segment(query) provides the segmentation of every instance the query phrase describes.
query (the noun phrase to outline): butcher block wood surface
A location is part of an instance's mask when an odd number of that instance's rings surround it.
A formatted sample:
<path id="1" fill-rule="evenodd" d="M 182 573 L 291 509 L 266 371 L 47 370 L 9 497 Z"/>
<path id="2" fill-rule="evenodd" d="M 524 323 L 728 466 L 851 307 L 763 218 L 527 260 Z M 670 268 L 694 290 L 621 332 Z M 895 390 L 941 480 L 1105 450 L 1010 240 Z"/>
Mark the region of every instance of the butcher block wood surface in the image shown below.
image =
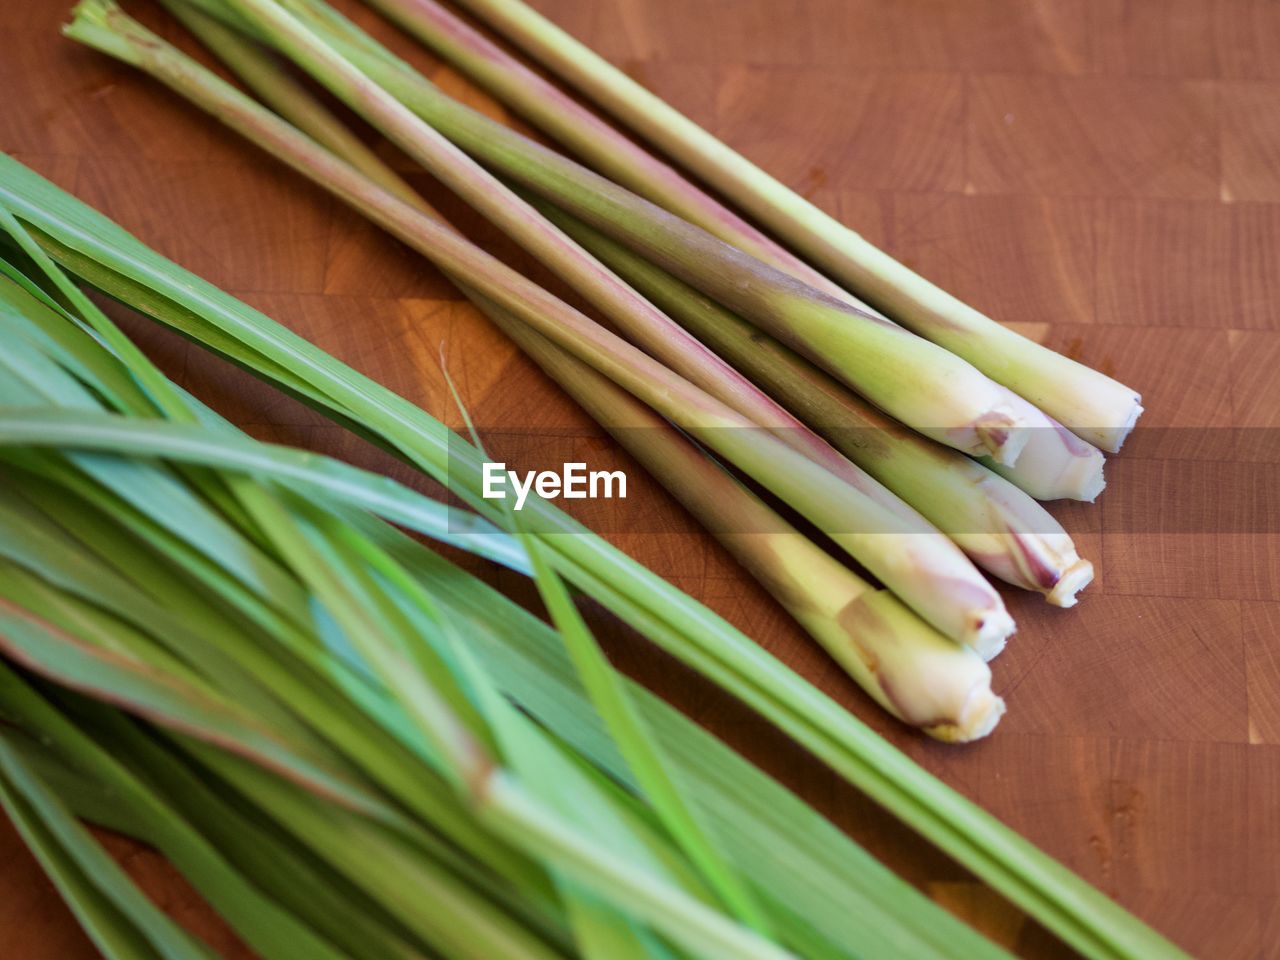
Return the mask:
<path id="1" fill-rule="evenodd" d="M 1008 590 L 1020 630 L 992 669 L 1010 711 L 992 736 L 975 746 L 945 747 L 908 732 L 881 714 L 737 567 L 583 417 L 434 270 L 327 197 L 146 79 L 58 36 L 66 4 L 57 0 L 0 2 L 0 145 L 172 257 L 452 423 L 458 420 L 441 378 L 441 352 L 476 420 L 522 469 L 547 467 L 530 435 L 587 437 L 593 466 L 622 465 L 634 479 L 626 514 L 607 523 L 610 539 L 721 613 L 937 774 L 1199 957 L 1232 960 L 1280 957 L 1280 458 L 1280 2 L 1244 0 L 539 0 L 541 9 L 754 160 L 924 274 L 983 311 L 1140 389 L 1148 410 L 1130 446 L 1108 466 L 1110 487 L 1097 504 L 1053 508 L 1101 574 L 1070 612 Z M 933 898 L 1027 958 L 1071 956 L 1064 946 L 770 728 L 593 609 L 589 613 L 619 663 L 800 793 Z M 114 312 L 173 377 L 259 437 L 326 451 L 431 490 L 424 480 L 241 373 L 115 308 Z M 77 960 L 97 955 L 9 826 L 0 827 L 0 959 Z M 160 856 L 120 837 L 106 837 L 113 852 L 165 908 L 232 958 L 249 955 Z M 474 236 L 535 278 L 552 281 L 368 130 L 369 140 Z M 339 3 L 465 101 L 508 120 L 502 108 L 351 2 Z M 148 2 L 125 5 L 171 38 L 178 31 Z M 530 601 L 526 584 L 475 567 Z"/>

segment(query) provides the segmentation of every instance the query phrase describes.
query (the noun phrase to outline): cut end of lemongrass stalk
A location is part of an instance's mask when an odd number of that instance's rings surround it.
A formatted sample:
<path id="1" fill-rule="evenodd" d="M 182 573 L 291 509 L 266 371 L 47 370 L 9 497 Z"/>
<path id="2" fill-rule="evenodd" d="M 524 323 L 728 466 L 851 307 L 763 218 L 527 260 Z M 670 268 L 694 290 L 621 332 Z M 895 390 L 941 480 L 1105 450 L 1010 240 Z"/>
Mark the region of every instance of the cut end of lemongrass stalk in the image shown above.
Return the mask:
<path id="1" fill-rule="evenodd" d="M 977 617 L 972 621 L 970 630 L 963 642 L 974 649 L 985 661 L 990 661 L 1004 649 L 1008 639 L 1016 630 L 1015 622 L 1009 613 L 1001 607 Z"/>
<path id="2" fill-rule="evenodd" d="M 1007 466 L 1014 466 L 1030 438 L 1026 421 L 1012 410 L 1001 407 L 992 409 L 973 425 L 974 431 L 984 450 L 998 462 Z"/>
<path id="3" fill-rule="evenodd" d="M 108 16 L 113 12 L 119 10 L 118 5 L 112 0 L 79 0 L 70 11 L 73 21 L 80 21 L 97 25 L 104 25 Z"/>
<path id="4" fill-rule="evenodd" d="M 1144 411 L 1141 401 L 1141 395 L 1134 393 L 1133 398 L 1133 405 L 1127 420 L 1118 427 L 1107 431 L 1099 431 L 1098 442 L 1102 449 L 1111 453 L 1119 452 L 1123 444 L 1136 425 L 1138 419 Z"/>
<path id="5" fill-rule="evenodd" d="M 1003 701 L 990 690 L 991 669 L 972 648 L 954 643 L 915 615 L 887 590 L 871 590 L 859 594 L 833 617 L 825 617 L 806 625 L 860 685 L 894 716 L 938 739 L 950 742 L 964 742 L 982 737 L 992 730 L 1004 711 Z"/>
<path id="6" fill-rule="evenodd" d="M 136 37 L 127 38 L 120 33 L 120 21 L 128 19 L 114 0 L 80 0 L 71 11 L 72 20 L 62 26 L 63 35 L 136 66 L 140 63 L 138 50 L 129 40 L 136 41 Z"/>
<path id="7" fill-rule="evenodd" d="M 1065 608 L 1074 606 L 1077 602 L 1077 594 L 1094 579 L 1094 567 L 1088 560 L 1077 558 L 1075 562 L 1069 567 L 1050 591 L 1045 596 L 1050 604 Z"/>
<path id="8" fill-rule="evenodd" d="M 1044 509 L 1029 499 L 1022 503 L 1005 498 L 1000 504 L 1005 513 L 1006 532 L 987 541 L 974 538 L 980 548 L 986 550 L 990 568 L 1008 582 L 1043 594 L 1050 603 L 1059 606 L 1074 606 L 1076 594 L 1093 579 L 1093 566 L 1079 556 L 1070 537 Z M 999 492 L 1000 478 L 992 477 L 988 487 Z"/>
<path id="9" fill-rule="evenodd" d="M 975 688 L 963 707 L 957 720 L 924 727 L 923 731 L 935 739 L 949 743 L 966 743 L 983 738 L 993 730 L 1006 711 L 1005 701 L 988 688 Z"/>
<path id="10" fill-rule="evenodd" d="M 1077 472 L 1077 478 L 1072 485 L 1080 492 L 1069 498 L 1093 504 L 1105 488 L 1106 484 L 1104 474 L 1105 460 L 1099 455 L 1096 463 L 1088 465 L 1081 464 Z"/>
<path id="11" fill-rule="evenodd" d="M 1028 441 L 1016 464 L 1010 466 L 991 457 L 982 458 L 984 463 L 1038 500 L 1071 499 L 1092 503 L 1105 487 L 1103 452 L 1023 400 L 1024 419 L 1032 425 L 1027 431 Z"/>

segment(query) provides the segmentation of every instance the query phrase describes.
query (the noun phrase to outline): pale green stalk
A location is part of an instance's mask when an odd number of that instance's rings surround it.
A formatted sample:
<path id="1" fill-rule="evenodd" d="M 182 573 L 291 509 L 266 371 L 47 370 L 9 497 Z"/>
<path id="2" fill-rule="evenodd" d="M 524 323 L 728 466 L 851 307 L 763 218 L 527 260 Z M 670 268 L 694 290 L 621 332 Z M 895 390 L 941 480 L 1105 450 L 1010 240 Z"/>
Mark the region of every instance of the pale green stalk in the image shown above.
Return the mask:
<path id="1" fill-rule="evenodd" d="M 894 319 L 966 359 L 1093 444 L 1113 453 L 1118 450 L 1142 411 L 1139 395 L 1123 384 L 1001 326 L 910 270 L 759 168 L 519 0 L 460 0 L 461 4 L 554 73 L 725 195 L 817 265 Z"/>
<path id="2" fill-rule="evenodd" d="M 653 156 L 463 20 L 434 0 L 368 0 L 373 5 L 520 114 L 592 164 L 597 171 L 750 254 L 835 297 L 850 295 L 680 174 L 677 170 Z"/>
<path id="3" fill-rule="evenodd" d="M 539 209 L 645 295 L 819 431 L 852 460 L 899 495 L 955 541 L 980 567 L 1011 584 L 1044 593 L 1052 604 L 1070 607 L 1077 593 L 1092 579 L 1092 565 L 1079 557 L 1069 536 L 1052 516 L 1027 494 L 968 457 L 931 441 L 889 419 L 822 371 L 713 301 L 602 234 L 545 202 L 538 202 Z"/>
<path id="4" fill-rule="evenodd" d="M 370 217 L 442 268 L 585 361 L 703 441 L 799 510 L 899 594 L 916 611 L 950 638 L 972 645 L 987 658 L 997 654 L 1014 627 L 1000 598 L 958 549 L 870 477 L 863 475 L 874 496 L 854 486 L 634 348 L 419 211 L 390 197 L 342 162 L 184 56 L 106 3 L 81 4 L 82 15 L 67 31 L 92 45 L 104 30 L 127 45 L 127 61 L 138 65 Z M 882 508 L 886 498 L 897 507 L 891 511 Z"/>

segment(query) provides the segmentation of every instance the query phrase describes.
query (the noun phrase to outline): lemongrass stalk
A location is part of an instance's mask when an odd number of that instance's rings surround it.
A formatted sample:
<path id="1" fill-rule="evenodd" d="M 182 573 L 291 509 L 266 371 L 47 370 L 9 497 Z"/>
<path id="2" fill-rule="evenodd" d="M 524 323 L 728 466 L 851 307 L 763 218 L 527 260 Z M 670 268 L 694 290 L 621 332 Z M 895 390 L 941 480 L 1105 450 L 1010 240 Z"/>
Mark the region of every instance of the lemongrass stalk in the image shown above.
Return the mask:
<path id="1" fill-rule="evenodd" d="M 990 668 L 971 648 L 956 645 L 923 622 L 887 590 L 877 590 L 827 554 L 709 458 L 699 448 L 625 391 L 533 330 L 498 314 L 493 320 L 702 523 L 873 699 L 897 718 L 947 742 L 967 742 L 989 734 L 1004 711 L 1003 701 L 990 690 Z"/>
<path id="2" fill-rule="evenodd" d="M 1105 487 L 1104 469 L 1106 460 L 1100 450 L 1019 397 L 1015 397 L 1014 404 L 1035 426 L 1029 432 L 1029 438 L 1023 453 L 1016 464 L 1009 466 L 989 457 L 980 458 L 983 463 L 1039 500 L 1072 499 L 1087 502 L 1094 502 Z"/>
<path id="3" fill-rule="evenodd" d="M 1080 558 L 1070 537 L 1056 520 L 1027 494 L 973 460 L 902 427 L 798 355 L 705 296 L 570 215 L 544 203 L 537 204 L 543 213 L 703 341 L 772 393 L 855 462 L 913 506 L 950 537 L 983 569 L 1014 585 L 1041 592 L 1056 606 L 1072 606 L 1077 593 L 1092 580 L 1092 564 Z M 1025 450 L 1017 469 L 1029 458 Z"/>
<path id="4" fill-rule="evenodd" d="M 1082 953 L 1098 960 L 1143 960 L 1184 955 L 1113 901 L 928 772 L 708 608 L 654 574 L 543 500 L 529 506 L 551 532 L 542 537 L 555 554 L 557 566 L 579 587 L 669 653 L 764 717 L 846 781 L 990 884 Z M 0 155 L 0 199 L 29 227 L 43 249 L 103 291 L 115 291 L 162 324 L 232 357 L 261 378 L 301 395 L 338 421 L 355 424 L 443 483 L 490 521 L 501 519 L 470 476 L 450 469 L 459 457 L 471 468 L 479 463 L 476 452 L 438 420 L 249 307 L 156 253 L 110 220 L 10 158 Z M 555 728 L 573 742 L 581 727 L 572 721 Z"/>
<path id="5" fill-rule="evenodd" d="M 415 203 L 418 193 L 300 83 L 283 70 L 271 52 L 201 9 L 181 0 L 162 0 L 163 5 L 250 88 L 268 106 L 283 116 L 313 139 L 340 156 L 363 174 L 406 202 Z"/>
<path id="6" fill-rule="evenodd" d="M 435 52 L 453 64 L 504 103 L 582 157 L 604 175 L 760 259 L 835 297 L 850 296 L 833 282 L 630 139 L 435 0 L 369 0 L 372 4 Z"/>
<path id="7" fill-rule="evenodd" d="M 898 326 L 815 289 L 729 245 L 596 174 L 449 98 L 325 5 L 314 0 L 285 0 L 288 8 L 332 45 L 317 78 L 345 90 L 373 123 L 405 120 L 380 102 L 377 111 L 369 112 L 370 84 L 383 86 L 427 123 L 483 162 L 585 219 L 726 302 L 751 321 L 785 339 L 887 411 L 939 441 L 976 455 L 989 454 L 1012 466 L 1027 440 L 1025 425 L 1008 400 L 1014 396 L 961 359 Z M 269 5 L 263 0 L 199 0 L 204 6 L 244 13 L 246 4 Z M 264 24 L 245 15 L 250 28 L 265 32 Z M 299 53 L 315 56 L 314 43 Z M 384 132 L 396 140 L 395 128 L 383 127 Z M 359 67 L 355 75 L 340 65 Z"/>
<path id="8" fill-rule="evenodd" d="M 972 646 L 988 659 L 1000 651 L 1014 626 L 999 596 L 957 548 L 904 506 L 895 511 L 884 510 L 877 501 L 596 324 L 435 221 L 385 193 L 327 151 L 146 30 L 104 0 L 80 5 L 80 16 L 67 28 L 68 34 L 146 70 L 375 221 L 442 268 L 553 340 L 692 433 L 805 515 L 891 587 L 919 614 L 949 637 Z M 98 42 L 102 33 L 110 34 L 111 42 Z"/>
<path id="9" fill-rule="evenodd" d="M 929 282 L 808 201 L 795 193 L 519 0 L 460 0 L 461 4 L 555 74 L 735 202 L 808 259 L 895 320 L 966 359 L 1093 444 L 1111 452 L 1117 452 L 1142 411 L 1139 394 L 1115 380 L 1032 341 L 999 324 Z"/>

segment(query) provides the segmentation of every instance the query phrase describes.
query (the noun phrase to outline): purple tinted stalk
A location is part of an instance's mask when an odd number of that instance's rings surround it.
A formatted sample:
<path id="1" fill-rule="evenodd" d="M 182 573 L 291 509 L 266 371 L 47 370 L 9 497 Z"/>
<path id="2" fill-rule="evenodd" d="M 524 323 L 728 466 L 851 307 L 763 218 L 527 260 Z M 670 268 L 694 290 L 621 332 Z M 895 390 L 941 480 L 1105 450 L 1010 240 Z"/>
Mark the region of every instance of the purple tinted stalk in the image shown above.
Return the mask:
<path id="1" fill-rule="evenodd" d="M 367 177 L 400 199 L 413 205 L 423 204 L 417 192 L 300 83 L 284 70 L 272 52 L 199 8 L 181 0 L 161 0 L 163 6 L 207 47 L 266 104 L 320 144 L 341 157 Z"/>
<path id="2" fill-rule="evenodd" d="M 853 298 L 848 293 L 633 141 L 434 0 L 368 0 L 374 6 L 521 115 L 585 159 L 599 172 L 755 257 L 832 296 Z"/>
<path id="3" fill-rule="evenodd" d="M 802 429 L 800 424 L 746 379 L 679 327 L 438 132 L 374 83 L 288 11 L 296 8 L 287 0 L 227 0 L 227 5 L 253 24 L 291 59 L 393 141 L 435 177 L 534 255 L 644 348 L 697 385 L 763 427 L 789 431 Z"/>

